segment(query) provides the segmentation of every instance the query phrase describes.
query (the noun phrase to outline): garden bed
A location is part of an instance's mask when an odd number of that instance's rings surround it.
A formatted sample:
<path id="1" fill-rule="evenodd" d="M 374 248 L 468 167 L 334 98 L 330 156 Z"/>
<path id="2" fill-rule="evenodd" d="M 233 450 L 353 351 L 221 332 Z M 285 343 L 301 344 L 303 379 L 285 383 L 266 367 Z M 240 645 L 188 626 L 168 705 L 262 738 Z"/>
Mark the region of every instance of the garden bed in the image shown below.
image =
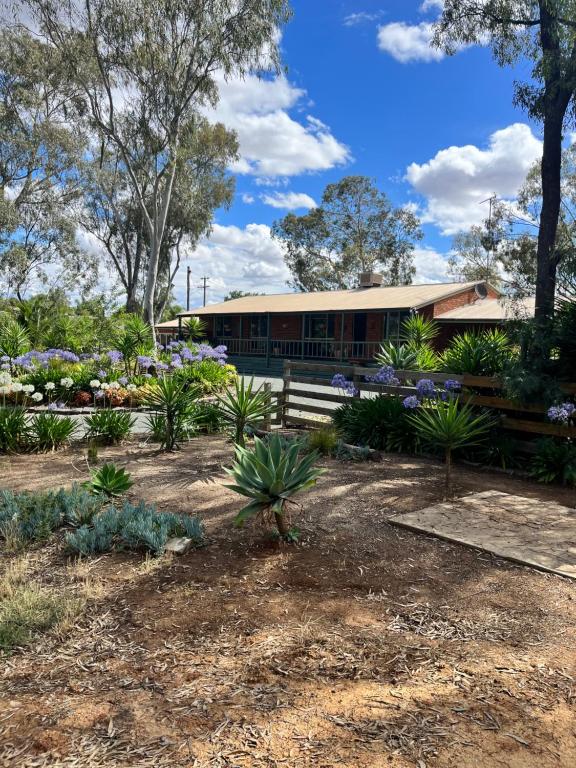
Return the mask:
<path id="1" fill-rule="evenodd" d="M 232 520 L 242 502 L 225 487 L 221 465 L 231 463 L 232 447 L 218 436 L 193 439 L 180 453 L 165 454 L 133 444 L 101 450 L 100 459 L 112 460 L 132 473 L 135 484 L 129 495 L 157 505 L 160 510 L 201 515 L 207 529 L 207 546 L 177 559 L 146 560 L 135 554 L 107 554 L 78 564 L 68 560 L 58 539 L 29 553 L 30 576 L 48 589 L 82 596 L 88 607 L 58 632 L 45 635 L 6 660 L 0 686 L 0 766 L 194 766 L 198 768 L 300 766 L 491 768 L 554 768 L 576 764 L 575 703 L 576 590 L 570 581 L 506 563 L 479 552 L 392 527 L 387 519 L 439 502 L 443 494 L 443 468 L 433 460 L 385 454 L 380 464 L 324 460 L 328 471 L 309 494 L 301 496 L 305 512 L 294 517 L 303 534 L 300 546 L 280 546 L 257 528 L 233 529 Z M 3 488 L 44 489 L 87 479 L 88 471 L 81 449 L 72 448 L 50 456 L 0 457 Z M 504 476 L 457 467 L 455 481 L 457 494 L 493 489 L 574 506 L 574 491 L 542 487 Z M 3 557 L 0 569 L 14 559 Z"/>

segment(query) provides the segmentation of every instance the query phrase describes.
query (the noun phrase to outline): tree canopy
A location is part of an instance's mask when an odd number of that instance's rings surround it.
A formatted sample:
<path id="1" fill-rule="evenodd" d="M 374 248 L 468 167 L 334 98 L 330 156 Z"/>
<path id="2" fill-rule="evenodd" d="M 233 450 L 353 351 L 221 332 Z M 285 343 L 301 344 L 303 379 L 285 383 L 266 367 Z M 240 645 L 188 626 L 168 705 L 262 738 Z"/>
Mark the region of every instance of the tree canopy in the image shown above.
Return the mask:
<path id="1" fill-rule="evenodd" d="M 422 237 L 418 219 L 412 212 L 404 208 L 394 208 L 386 195 L 377 188 L 372 180 L 364 176 L 348 176 L 336 183 L 327 185 L 320 205 L 301 217 L 291 213 L 273 224 L 272 235 L 285 245 L 285 260 L 292 276 L 290 285 L 301 291 L 330 290 L 356 287 L 359 272 L 381 271 L 386 285 L 410 284 L 415 271 L 413 263 L 414 244 Z"/>

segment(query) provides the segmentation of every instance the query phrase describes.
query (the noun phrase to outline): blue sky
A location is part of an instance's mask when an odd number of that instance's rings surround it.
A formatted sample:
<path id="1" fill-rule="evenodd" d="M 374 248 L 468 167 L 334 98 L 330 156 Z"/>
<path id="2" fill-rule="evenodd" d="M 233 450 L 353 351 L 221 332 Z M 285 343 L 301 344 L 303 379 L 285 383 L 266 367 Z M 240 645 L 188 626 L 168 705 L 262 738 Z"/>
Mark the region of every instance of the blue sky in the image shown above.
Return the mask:
<path id="1" fill-rule="evenodd" d="M 479 202 L 494 193 L 512 200 L 526 173 L 540 153 L 540 131 L 513 103 L 513 82 L 529 78 L 529 63 L 520 63 L 514 70 L 498 68 L 487 48 L 472 47 L 445 58 L 428 46 L 429 24 L 437 17 L 442 0 L 293 0 L 294 20 L 283 30 L 281 45 L 287 74 L 264 82 L 251 78 L 221 84 L 221 100 L 214 116 L 238 131 L 242 158 L 235 168 L 238 194 L 230 211 L 218 211 L 213 232 L 189 257 L 193 273 L 193 303 L 200 303 L 199 276 L 211 276 L 210 302 L 219 300 L 231 288 L 279 293 L 288 290 L 280 246 L 270 238 L 269 225 L 292 209 L 301 214 L 320 198 L 325 185 L 349 174 L 371 175 L 397 206 L 411 204 L 423 219 L 425 236 L 417 252 L 417 282 L 446 281 L 445 261 L 454 233 L 482 220 L 487 211 Z M 177 283 L 177 298 L 184 300 L 184 269 Z"/>

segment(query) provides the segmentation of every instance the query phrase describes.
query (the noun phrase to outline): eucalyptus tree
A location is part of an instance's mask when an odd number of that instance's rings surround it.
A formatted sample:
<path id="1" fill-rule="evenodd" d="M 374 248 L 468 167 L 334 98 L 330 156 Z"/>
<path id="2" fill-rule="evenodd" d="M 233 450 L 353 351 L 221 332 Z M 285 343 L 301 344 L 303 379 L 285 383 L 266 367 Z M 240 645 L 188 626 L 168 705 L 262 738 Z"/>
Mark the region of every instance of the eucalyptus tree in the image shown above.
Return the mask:
<path id="1" fill-rule="evenodd" d="M 576 61 L 576 0 L 445 0 L 441 14 L 435 26 L 434 43 L 451 54 L 463 44 L 476 43 L 489 43 L 500 66 L 509 66 L 525 57 L 532 62 L 531 81 L 516 85 L 515 101 L 543 125 L 543 152 L 541 164 L 542 203 L 540 212 L 536 258 L 536 317 L 541 326 L 553 315 L 557 270 L 563 254 L 557 247 L 557 234 L 561 205 L 561 174 L 563 133 L 568 123 L 573 122 L 575 117 Z"/>
<path id="2" fill-rule="evenodd" d="M 58 51 L 24 31 L 3 29 L 0 33 L 0 273 L 7 293 L 16 295 L 21 299 L 30 280 L 48 280 L 48 269 L 59 263 L 65 270 L 60 272 L 60 281 L 67 270 L 70 277 L 88 273 L 87 257 L 81 255 L 76 242 L 74 224 L 68 213 L 78 194 L 74 169 L 85 145 L 85 136 L 71 123 L 71 117 L 78 109 L 78 94 L 68 80 L 66 67 Z"/>
<path id="3" fill-rule="evenodd" d="M 119 152 L 143 219 L 149 241 L 149 252 L 143 302 L 145 318 L 153 327 L 155 318 L 154 305 L 162 248 L 178 173 L 181 166 L 182 140 L 198 110 L 217 103 L 218 97 L 217 77 L 235 77 L 263 68 L 279 70 L 278 29 L 290 16 L 288 0 L 126 0 L 21 0 L 15 4 L 16 14 L 22 24 L 25 17 L 30 17 L 39 34 L 59 52 L 68 64 L 70 76 L 82 91 L 91 123 L 101 136 L 105 147 L 111 146 Z M 138 174 L 139 153 L 134 154 L 132 138 L 135 130 L 150 132 L 146 144 L 153 175 L 143 181 Z"/>
<path id="4" fill-rule="evenodd" d="M 347 289 L 356 286 L 359 272 L 381 271 L 387 285 L 410 284 L 414 275 L 413 252 L 415 242 L 422 237 L 418 220 L 412 212 L 404 208 L 394 208 L 387 196 L 376 187 L 372 180 L 364 176 L 348 176 L 325 188 L 320 206 L 301 216 L 291 213 L 273 225 L 272 234 L 285 246 L 285 261 L 292 275 L 291 286 L 303 291 Z"/>

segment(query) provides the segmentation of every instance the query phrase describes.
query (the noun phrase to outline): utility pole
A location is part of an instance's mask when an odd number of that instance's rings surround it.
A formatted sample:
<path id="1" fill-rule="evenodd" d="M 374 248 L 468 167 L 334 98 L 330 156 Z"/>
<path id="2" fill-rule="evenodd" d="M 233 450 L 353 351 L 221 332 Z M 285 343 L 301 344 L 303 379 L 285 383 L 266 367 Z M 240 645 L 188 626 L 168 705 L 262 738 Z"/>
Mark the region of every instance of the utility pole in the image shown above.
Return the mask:
<path id="1" fill-rule="evenodd" d="M 208 282 L 209 277 L 205 276 L 204 275 L 201 279 L 203 283 L 203 306 L 206 306 L 206 298 Z"/>
<path id="2" fill-rule="evenodd" d="M 190 286 L 191 272 L 191 268 L 189 265 L 187 268 L 187 283 L 186 304 L 186 310 L 189 311 L 190 307 Z"/>

